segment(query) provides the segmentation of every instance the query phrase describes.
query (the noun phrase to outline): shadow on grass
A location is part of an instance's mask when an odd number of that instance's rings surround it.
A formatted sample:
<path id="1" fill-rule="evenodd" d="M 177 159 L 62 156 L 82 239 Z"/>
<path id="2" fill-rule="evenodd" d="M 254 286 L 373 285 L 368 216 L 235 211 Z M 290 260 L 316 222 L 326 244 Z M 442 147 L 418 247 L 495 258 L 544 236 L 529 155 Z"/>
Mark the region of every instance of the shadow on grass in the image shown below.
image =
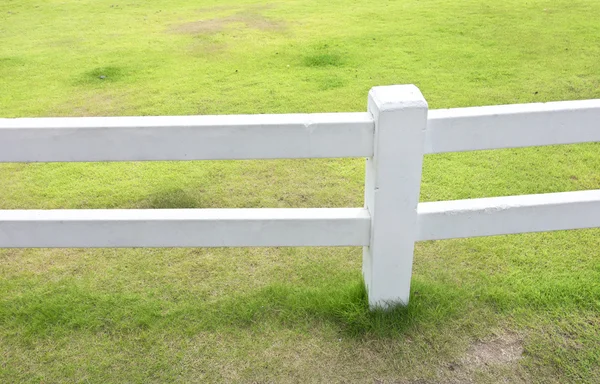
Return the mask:
<path id="1" fill-rule="evenodd" d="M 385 338 L 398 336 L 418 323 L 434 321 L 438 324 L 458 312 L 459 293 L 440 286 L 415 282 L 413 294 L 409 306 L 397 306 L 387 310 L 369 310 L 366 293 L 361 281 L 356 280 L 344 286 L 305 288 L 286 285 L 272 285 L 252 293 L 228 297 L 209 303 L 204 298 L 191 295 L 181 297 L 177 300 L 164 300 L 161 293 L 153 292 L 134 294 L 123 292 L 100 292 L 79 286 L 76 281 L 63 282 L 39 286 L 11 299 L 0 302 L 0 327 L 13 329 L 23 336 L 40 337 L 78 331 L 115 333 L 145 330 L 156 330 L 194 335 L 199 332 L 233 329 L 249 329 L 266 325 L 282 328 L 310 329 L 326 323 L 333 326 L 346 337 L 359 338 L 368 335 L 372 337 Z"/>
<path id="2" fill-rule="evenodd" d="M 384 338 L 397 336 L 426 318 L 428 323 L 433 320 L 442 321 L 456 313 L 458 304 L 459 294 L 438 286 L 414 282 L 412 298 L 408 306 L 397 305 L 385 310 L 381 309 L 369 310 L 367 295 L 362 281 L 356 281 L 341 287 L 304 288 L 285 285 L 272 285 L 263 289 L 256 293 L 224 300 L 214 305 L 212 309 L 219 313 L 220 321 L 226 321 L 230 326 L 246 327 L 263 322 L 272 322 L 293 328 L 306 326 L 308 328 L 323 322 L 331 324 L 346 336 L 359 338 L 367 335 Z"/>
<path id="3" fill-rule="evenodd" d="M 105 66 L 103 67 L 97 67 L 89 70 L 79 75 L 74 82 L 77 85 L 87 85 L 91 86 L 96 85 L 103 85 L 121 81 L 125 79 L 129 72 L 126 68 L 115 66 Z"/>
<path id="4" fill-rule="evenodd" d="M 173 209 L 196 208 L 204 208 L 208 206 L 201 201 L 199 201 L 199 196 L 195 196 L 181 189 L 174 189 L 170 190 L 165 190 L 152 194 L 145 199 L 135 203 L 134 208 L 143 209 Z"/>

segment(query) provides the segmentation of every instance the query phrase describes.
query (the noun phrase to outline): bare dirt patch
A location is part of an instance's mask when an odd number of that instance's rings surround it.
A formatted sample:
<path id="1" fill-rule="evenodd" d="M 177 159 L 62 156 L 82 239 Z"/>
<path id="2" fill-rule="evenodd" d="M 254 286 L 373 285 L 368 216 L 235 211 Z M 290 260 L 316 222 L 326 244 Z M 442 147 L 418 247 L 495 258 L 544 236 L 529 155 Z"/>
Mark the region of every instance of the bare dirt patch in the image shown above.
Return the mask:
<path id="1" fill-rule="evenodd" d="M 227 50 L 227 44 L 220 42 L 214 42 L 202 40 L 198 40 L 189 46 L 189 52 L 191 55 L 200 57 L 207 56 L 213 56 L 221 53 Z"/>
<path id="2" fill-rule="evenodd" d="M 190 34 L 208 34 L 217 33 L 223 30 L 228 23 L 226 20 L 227 18 L 221 19 L 215 19 L 203 20 L 185 23 L 172 27 L 172 31 L 177 33 Z"/>
<path id="3" fill-rule="evenodd" d="M 231 5 L 218 5 L 210 7 L 206 7 L 198 9 L 197 12 L 202 13 L 228 11 L 237 10 L 241 8 L 239 6 Z M 270 9 L 274 8 L 274 4 L 254 4 L 256 5 L 251 5 L 244 8 L 245 10 L 252 11 L 258 11 Z"/>
<path id="4" fill-rule="evenodd" d="M 197 12 L 203 13 L 212 12 L 225 11 L 234 10 L 239 8 L 233 5 L 216 5 L 214 6 L 208 7 L 204 7 L 197 10 Z"/>
<path id="5" fill-rule="evenodd" d="M 522 341 L 515 335 L 504 335 L 493 340 L 484 342 L 482 341 L 476 343 L 471 346 L 466 355 L 462 360 L 463 365 L 467 367 L 479 367 L 491 365 L 503 365 L 515 363 L 522 358 L 523 350 Z"/>
<path id="6" fill-rule="evenodd" d="M 285 29 L 286 23 L 280 20 L 276 20 L 268 18 L 262 14 L 262 11 L 272 8 L 272 6 L 267 5 L 259 6 L 249 7 L 231 15 L 227 16 L 184 23 L 172 26 L 170 31 L 175 33 L 190 34 L 213 34 L 221 32 L 235 24 L 244 24 L 246 28 L 255 29 L 263 31 L 280 31 Z"/>
<path id="7" fill-rule="evenodd" d="M 236 16 L 232 18 L 233 22 L 240 22 L 246 24 L 247 27 L 257 29 L 264 31 L 280 31 L 285 29 L 285 23 L 279 20 L 270 19 L 258 13 L 241 13 Z"/>
<path id="8" fill-rule="evenodd" d="M 501 377 L 505 382 L 522 383 L 528 382 L 527 377 L 517 363 L 522 357 L 524 349 L 522 340 L 518 335 L 512 334 L 505 334 L 495 338 L 476 342 L 471 345 L 464 356 L 458 360 L 449 364 L 439 372 L 440 383 L 446 383 L 457 384 L 481 382 L 497 382 Z"/>

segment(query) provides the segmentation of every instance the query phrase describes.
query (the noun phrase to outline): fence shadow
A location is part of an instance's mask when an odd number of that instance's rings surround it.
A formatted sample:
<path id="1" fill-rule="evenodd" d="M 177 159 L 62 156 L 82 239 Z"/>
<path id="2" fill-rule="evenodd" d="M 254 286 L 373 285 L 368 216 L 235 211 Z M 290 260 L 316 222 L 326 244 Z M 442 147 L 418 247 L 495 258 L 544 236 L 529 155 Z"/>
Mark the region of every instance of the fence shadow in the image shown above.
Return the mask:
<path id="1" fill-rule="evenodd" d="M 208 207 L 198 194 L 194 195 L 181 189 L 173 189 L 169 190 L 164 190 L 151 194 L 145 198 L 136 202 L 128 208 L 143 209 L 173 209 L 196 208 L 206 208 Z"/>
<path id="2" fill-rule="evenodd" d="M 25 294 L 5 300 L 0 310 L 0 326 L 12 328 L 19 334 L 35 338 L 56 334 L 67 334 L 74 331 L 120 333 L 135 333 L 140 331 L 178 333 L 191 336 L 203 332 L 215 332 L 231 330 L 245 330 L 264 326 L 278 328 L 305 329 L 309 330 L 327 324 L 345 337 L 359 339 L 366 336 L 384 339 L 398 337 L 419 324 L 428 323 L 442 324 L 457 314 L 462 301 L 458 292 L 430 283 L 415 282 L 409 307 L 395 306 L 388 310 L 369 310 L 366 293 L 362 283 L 358 279 L 340 287 L 323 286 L 311 288 L 296 287 L 292 285 L 271 285 L 250 293 L 224 297 L 211 302 L 205 297 L 188 297 L 172 300 L 157 299 L 157 295 L 122 292 L 101 292 L 65 280 L 29 290 Z"/>
<path id="3" fill-rule="evenodd" d="M 369 310 L 367 294 L 362 281 L 355 281 L 341 287 L 326 286 L 311 288 L 303 288 L 290 285 L 271 285 L 256 292 L 225 299 L 207 306 L 198 306 L 203 310 L 196 313 L 195 318 L 210 317 L 210 323 L 228 327 L 246 328 L 258 323 L 270 322 L 280 326 L 295 328 L 309 327 L 317 323 L 329 323 L 346 337 L 361 338 L 366 335 L 379 338 L 391 338 L 399 336 L 415 325 L 421 324 L 425 318 L 429 323 L 434 317 L 439 324 L 457 313 L 461 302 L 459 293 L 442 286 L 426 283 L 415 282 L 409 306 L 396 305 L 386 310 Z"/>

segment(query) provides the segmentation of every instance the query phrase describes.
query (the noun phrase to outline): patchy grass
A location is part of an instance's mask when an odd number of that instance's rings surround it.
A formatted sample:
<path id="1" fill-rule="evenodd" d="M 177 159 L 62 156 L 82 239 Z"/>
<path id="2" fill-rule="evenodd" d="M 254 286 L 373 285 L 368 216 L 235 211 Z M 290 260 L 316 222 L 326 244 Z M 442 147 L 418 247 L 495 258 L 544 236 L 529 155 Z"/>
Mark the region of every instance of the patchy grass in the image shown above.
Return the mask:
<path id="1" fill-rule="evenodd" d="M 264 31 L 280 31 L 285 28 L 285 24 L 281 21 L 267 18 L 257 11 L 253 9 L 245 9 L 229 16 L 205 20 L 194 21 L 172 26 L 174 32 L 197 35 L 208 34 L 214 34 L 225 31 L 226 29 L 236 25 L 241 25 L 242 28 L 258 29 Z"/>
<path id="2" fill-rule="evenodd" d="M 385 313 L 368 311 L 360 275 L 361 250 L 355 248 L 0 250 L 0 382 L 343 382 L 388 383 L 487 382 L 600 382 L 600 230 L 575 231 L 428 242 L 417 244 L 410 306 Z M 299 0 L 284 2 L 178 0 L 167 3 L 150 2 L 5 0 L 0 5 L 0 109 L 2 117 L 196 114 L 365 111 L 367 90 L 374 85 L 416 83 L 433 108 L 574 99 L 600 98 L 600 3 L 592 0 L 527 1 L 450 0 L 365 2 Z M 0 209 L 37 208 L 334 207 L 362 206 L 363 160 L 325 160 L 43 164 L 4 164 L 0 166 Z M 600 145 L 588 144 L 433 155 L 425 158 L 422 201 L 593 189 L 600 188 Z"/>

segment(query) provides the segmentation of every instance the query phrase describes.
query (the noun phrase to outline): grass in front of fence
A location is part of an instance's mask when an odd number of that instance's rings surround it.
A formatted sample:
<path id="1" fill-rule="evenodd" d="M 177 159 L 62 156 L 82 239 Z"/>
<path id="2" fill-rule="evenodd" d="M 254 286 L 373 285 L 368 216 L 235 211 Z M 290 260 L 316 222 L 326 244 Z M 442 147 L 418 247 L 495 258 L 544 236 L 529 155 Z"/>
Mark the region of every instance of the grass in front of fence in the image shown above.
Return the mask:
<path id="1" fill-rule="evenodd" d="M 0 250 L 0 382 L 469 382 L 600 382 L 600 230 L 576 231 L 418 243 L 416 250 L 411 304 L 388 313 L 368 312 L 360 278 L 361 250 L 352 248 L 16 250 Z M 102 0 L 52 2 L 5 0 L 0 7 L 0 114 L 5 117 L 49 116 L 365 111 L 367 90 L 374 85 L 417 83 L 433 108 L 574 99 L 600 98 L 599 4 L 594 1 L 469 1 L 320 2 L 309 0 L 280 3 L 170 1 L 119 4 Z M 0 209 L 35 208 L 328 207 L 362 206 L 363 160 L 314 160 L 0 165 Z M 600 147 L 596 144 L 426 156 L 422 189 L 422 201 L 579 190 L 600 188 Z"/>

